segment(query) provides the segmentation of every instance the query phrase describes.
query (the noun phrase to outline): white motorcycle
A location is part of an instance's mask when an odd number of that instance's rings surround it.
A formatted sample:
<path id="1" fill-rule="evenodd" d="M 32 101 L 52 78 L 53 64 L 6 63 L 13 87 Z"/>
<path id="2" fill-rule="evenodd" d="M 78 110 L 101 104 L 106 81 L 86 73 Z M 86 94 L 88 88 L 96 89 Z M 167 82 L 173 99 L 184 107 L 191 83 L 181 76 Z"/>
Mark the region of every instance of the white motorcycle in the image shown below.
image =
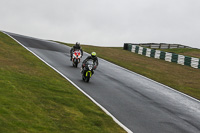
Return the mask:
<path id="1" fill-rule="evenodd" d="M 72 65 L 75 67 L 77 67 L 80 62 L 81 55 L 81 51 L 80 50 L 76 50 L 73 52 L 72 59 Z"/>

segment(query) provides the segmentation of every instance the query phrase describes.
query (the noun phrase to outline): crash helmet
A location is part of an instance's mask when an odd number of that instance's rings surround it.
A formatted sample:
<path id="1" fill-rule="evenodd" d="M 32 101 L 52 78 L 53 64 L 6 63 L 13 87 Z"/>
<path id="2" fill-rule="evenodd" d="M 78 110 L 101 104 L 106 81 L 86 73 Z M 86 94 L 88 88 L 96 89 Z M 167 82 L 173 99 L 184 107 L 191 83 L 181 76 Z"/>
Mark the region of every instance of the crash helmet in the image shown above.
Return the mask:
<path id="1" fill-rule="evenodd" d="M 77 41 L 75 45 L 77 46 L 75 47 L 80 47 L 80 43 L 78 42 Z"/>
<path id="2" fill-rule="evenodd" d="M 92 52 L 91 55 L 92 57 L 96 57 L 96 52 Z"/>

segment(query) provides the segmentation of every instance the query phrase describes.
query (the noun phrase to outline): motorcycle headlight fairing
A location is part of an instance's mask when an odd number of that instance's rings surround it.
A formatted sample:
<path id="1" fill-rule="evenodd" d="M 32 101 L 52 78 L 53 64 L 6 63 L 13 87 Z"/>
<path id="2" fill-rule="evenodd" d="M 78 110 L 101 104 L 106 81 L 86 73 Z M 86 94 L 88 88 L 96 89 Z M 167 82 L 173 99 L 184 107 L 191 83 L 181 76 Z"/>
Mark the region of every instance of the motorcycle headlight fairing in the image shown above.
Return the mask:
<path id="1" fill-rule="evenodd" d="M 92 70 L 93 66 L 94 65 L 88 65 L 89 70 Z"/>

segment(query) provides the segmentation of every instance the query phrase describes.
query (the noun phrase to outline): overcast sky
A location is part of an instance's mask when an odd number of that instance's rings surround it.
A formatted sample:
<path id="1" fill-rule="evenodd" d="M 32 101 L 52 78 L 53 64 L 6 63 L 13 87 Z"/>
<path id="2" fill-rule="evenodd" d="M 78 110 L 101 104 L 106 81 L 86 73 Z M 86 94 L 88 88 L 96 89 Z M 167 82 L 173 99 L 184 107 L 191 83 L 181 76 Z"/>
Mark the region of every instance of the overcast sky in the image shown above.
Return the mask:
<path id="1" fill-rule="evenodd" d="M 26 35 L 43 39 L 54 40 L 72 43 L 78 42 L 85 44 L 103 46 L 120 46 L 122 47 L 125 42 L 136 43 L 177 43 L 194 47 L 200 48 L 200 0 L 0 0 L 0 30 Z"/>

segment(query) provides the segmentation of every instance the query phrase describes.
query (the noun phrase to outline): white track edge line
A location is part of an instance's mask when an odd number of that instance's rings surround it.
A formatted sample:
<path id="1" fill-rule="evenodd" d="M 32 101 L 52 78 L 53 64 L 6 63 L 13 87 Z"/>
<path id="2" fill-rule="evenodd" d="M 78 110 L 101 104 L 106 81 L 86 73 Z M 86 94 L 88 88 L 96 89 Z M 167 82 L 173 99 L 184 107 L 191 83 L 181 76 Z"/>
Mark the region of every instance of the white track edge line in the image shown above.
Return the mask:
<path id="1" fill-rule="evenodd" d="M 73 82 L 68 78 L 60 72 L 55 68 L 49 64 L 36 54 L 32 51 L 26 47 L 18 41 L 13 37 L 5 32 L 3 31 L 1 32 L 7 35 L 18 43 L 22 46 L 27 50 L 30 52 L 42 61 L 47 65 L 50 67 L 66 79 L 74 86 L 85 95 L 94 103 L 98 106 L 108 115 L 120 126 L 127 132 L 130 133 L 134 133 L 124 125 L 118 120 L 108 111 L 102 106 L 91 97 L 85 92 L 80 88 Z"/>

